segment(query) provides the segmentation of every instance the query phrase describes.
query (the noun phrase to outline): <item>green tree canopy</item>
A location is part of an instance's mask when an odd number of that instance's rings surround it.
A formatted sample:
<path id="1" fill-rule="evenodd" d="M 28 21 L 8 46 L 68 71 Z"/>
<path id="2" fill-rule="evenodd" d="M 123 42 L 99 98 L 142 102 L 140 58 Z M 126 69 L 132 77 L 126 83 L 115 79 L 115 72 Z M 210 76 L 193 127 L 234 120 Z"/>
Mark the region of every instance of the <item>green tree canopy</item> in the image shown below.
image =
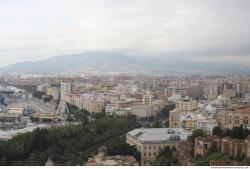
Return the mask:
<path id="1" fill-rule="evenodd" d="M 179 165 L 179 161 L 178 160 L 175 156 L 175 154 L 174 153 L 178 150 L 174 147 L 170 148 L 170 146 L 165 147 L 164 149 L 160 150 L 160 151 L 157 156 L 155 162 L 154 160 L 153 165 L 158 166 L 174 166 Z"/>

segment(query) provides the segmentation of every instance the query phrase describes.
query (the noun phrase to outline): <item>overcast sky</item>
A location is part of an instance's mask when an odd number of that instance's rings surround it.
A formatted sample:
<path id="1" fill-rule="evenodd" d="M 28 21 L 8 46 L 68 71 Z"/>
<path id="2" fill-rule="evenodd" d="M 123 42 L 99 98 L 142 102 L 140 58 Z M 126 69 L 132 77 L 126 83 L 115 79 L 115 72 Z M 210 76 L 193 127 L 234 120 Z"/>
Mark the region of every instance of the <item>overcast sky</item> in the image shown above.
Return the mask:
<path id="1" fill-rule="evenodd" d="M 227 62 L 238 62 L 250 65 L 250 0 L 0 0 L 0 66 L 21 61 L 42 59 L 61 54 L 70 53 L 78 53 L 83 51 L 96 50 L 116 50 L 130 55 L 174 57 L 202 62 L 216 61 Z"/>

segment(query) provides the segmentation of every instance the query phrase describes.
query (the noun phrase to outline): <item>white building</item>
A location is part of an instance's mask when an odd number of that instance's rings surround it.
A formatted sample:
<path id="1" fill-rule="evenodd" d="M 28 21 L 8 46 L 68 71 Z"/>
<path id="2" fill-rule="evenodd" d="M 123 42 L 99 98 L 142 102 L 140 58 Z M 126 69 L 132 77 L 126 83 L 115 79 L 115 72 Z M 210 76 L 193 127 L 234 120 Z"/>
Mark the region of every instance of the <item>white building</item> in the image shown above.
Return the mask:
<path id="1" fill-rule="evenodd" d="M 139 88 L 138 87 L 137 85 L 131 85 L 131 94 L 136 94 L 137 93 Z"/>
<path id="2" fill-rule="evenodd" d="M 105 107 L 105 113 L 108 115 L 115 115 L 117 112 L 119 108 L 119 104 L 118 104 L 112 103 L 114 104 L 107 104 Z"/>
<path id="3" fill-rule="evenodd" d="M 246 93 L 244 98 L 245 100 L 243 101 L 250 102 L 250 93 Z"/>
<path id="4" fill-rule="evenodd" d="M 168 99 L 168 101 L 171 101 L 177 103 L 181 100 L 182 97 L 181 94 L 172 94 Z"/>
<path id="5" fill-rule="evenodd" d="M 44 84 L 42 85 L 38 85 L 37 87 L 37 91 L 41 92 L 45 92 L 46 94 L 47 90 L 47 86 L 48 87 L 50 86 L 48 84 Z"/>
<path id="6" fill-rule="evenodd" d="M 202 119 L 197 119 L 197 127 L 198 129 L 202 129 L 208 133 L 212 133 L 213 129 L 217 126 L 218 126 L 218 121 L 216 119 L 210 118 L 200 118 Z"/>

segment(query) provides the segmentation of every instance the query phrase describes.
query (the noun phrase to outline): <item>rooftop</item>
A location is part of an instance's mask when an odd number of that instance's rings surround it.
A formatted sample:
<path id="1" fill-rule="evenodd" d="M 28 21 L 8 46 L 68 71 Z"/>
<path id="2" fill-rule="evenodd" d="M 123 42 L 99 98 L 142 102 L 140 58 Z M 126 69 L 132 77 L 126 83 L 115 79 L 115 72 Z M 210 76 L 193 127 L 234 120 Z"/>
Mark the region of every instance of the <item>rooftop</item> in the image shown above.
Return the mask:
<path id="1" fill-rule="evenodd" d="M 186 141 L 188 136 L 191 135 L 191 132 L 183 129 L 181 128 L 140 128 L 142 129 L 137 129 L 130 131 L 127 135 L 134 138 L 139 141 L 142 142 L 157 142 L 174 141 Z"/>

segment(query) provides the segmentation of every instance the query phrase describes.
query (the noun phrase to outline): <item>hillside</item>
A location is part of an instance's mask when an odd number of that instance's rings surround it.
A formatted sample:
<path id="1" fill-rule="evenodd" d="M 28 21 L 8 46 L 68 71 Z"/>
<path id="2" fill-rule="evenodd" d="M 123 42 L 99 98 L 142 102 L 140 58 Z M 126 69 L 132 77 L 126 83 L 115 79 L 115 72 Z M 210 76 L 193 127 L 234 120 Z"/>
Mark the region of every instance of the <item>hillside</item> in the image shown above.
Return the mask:
<path id="1" fill-rule="evenodd" d="M 192 62 L 187 60 L 169 59 L 165 59 L 165 56 L 159 57 L 132 57 L 121 53 L 111 52 L 91 52 L 89 53 L 84 53 L 63 55 L 57 56 L 47 59 L 34 62 L 23 62 L 14 64 L 1 68 L 0 72 L 15 72 L 32 73 L 73 72 L 93 71 L 110 72 L 125 72 L 148 71 L 152 72 L 183 73 L 250 73 L 248 66 L 239 64 L 229 63 L 218 63 L 212 62 L 206 63 Z"/>

